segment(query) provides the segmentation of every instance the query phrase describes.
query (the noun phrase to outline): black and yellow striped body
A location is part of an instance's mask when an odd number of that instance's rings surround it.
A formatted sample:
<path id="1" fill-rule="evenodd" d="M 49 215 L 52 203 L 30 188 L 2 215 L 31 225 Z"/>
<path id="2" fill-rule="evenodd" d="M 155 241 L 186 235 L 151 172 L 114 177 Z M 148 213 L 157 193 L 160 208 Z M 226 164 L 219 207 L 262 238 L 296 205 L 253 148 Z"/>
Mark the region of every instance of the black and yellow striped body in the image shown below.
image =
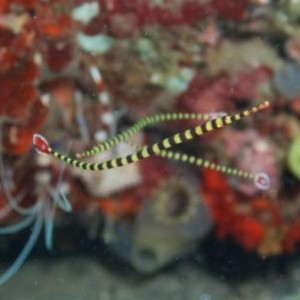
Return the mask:
<path id="1" fill-rule="evenodd" d="M 87 170 L 96 171 L 105 170 L 124 166 L 138 161 L 146 158 L 152 155 L 159 155 L 163 150 L 167 150 L 174 146 L 190 140 L 202 135 L 206 132 L 208 132 L 225 127 L 260 110 L 267 108 L 270 103 L 266 102 L 258 106 L 249 109 L 231 116 L 227 116 L 219 117 L 213 120 L 207 122 L 202 125 L 199 125 L 192 128 L 179 133 L 177 133 L 159 142 L 149 146 L 144 146 L 138 151 L 126 156 L 113 159 L 104 162 L 98 163 L 89 163 L 77 160 L 63 155 L 51 149 L 50 148 L 49 153 L 71 165 L 78 168 Z"/>
<path id="2" fill-rule="evenodd" d="M 116 136 L 102 143 L 96 145 L 91 149 L 81 153 L 76 154 L 76 157 L 79 158 L 87 157 L 99 153 L 103 152 L 115 146 L 121 142 L 127 140 L 135 134 L 142 130 L 144 128 L 153 124 L 168 121 L 191 120 L 201 120 L 206 121 L 211 120 L 213 116 L 222 114 L 220 113 L 209 114 L 187 113 L 163 113 L 155 115 L 149 117 L 145 117 L 132 126 Z"/>
<path id="3" fill-rule="evenodd" d="M 188 163 L 200 167 L 212 169 L 225 174 L 244 178 L 244 179 L 253 180 L 255 175 L 252 173 L 245 171 L 229 167 L 215 163 L 211 162 L 208 160 L 204 159 L 191 155 L 179 152 L 175 152 L 168 150 L 162 150 L 158 155 L 165 158 L 176 160 Z"/>

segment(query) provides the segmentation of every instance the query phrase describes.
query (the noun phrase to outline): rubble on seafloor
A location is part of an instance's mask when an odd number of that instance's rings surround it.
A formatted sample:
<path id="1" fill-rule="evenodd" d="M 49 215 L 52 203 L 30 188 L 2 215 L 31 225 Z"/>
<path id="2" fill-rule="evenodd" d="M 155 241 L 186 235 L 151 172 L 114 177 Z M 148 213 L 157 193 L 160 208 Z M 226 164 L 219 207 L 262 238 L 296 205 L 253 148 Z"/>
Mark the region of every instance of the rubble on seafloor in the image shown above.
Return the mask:
<path id="1" fill-rule="evenodd" d="M 1 155 L 0 234 L 12 240 L 8 233 L 22 234 L 21 230 L 29 226 L 33 226 L 30 238 L 17 260 L 0 281 L 4 281 L 14 274 L 31 251 L 43 228 L 46 249 L 52 250 L 53 229 L 59 230 L 67 214 L 73 214 L 72 222 L 83 223 L 87 232 L 94 232 L 90 237 L 103 240 L 112 251 L 126 260 L 142 273 L 154 272 L 177 257 L 190 252 L 212 229 L 216 239 L 223 240 L 230 238 L 246 250 L 258 253 L 262 257 L 276 256 L 294 251 L 300 239 L 300 161 L 299 134 L 300 100 L 299 77 L 300 1 L 254 1 L 191 0 L 185 1 L 57 0 L 51 1 L 0 0 L 0 116 Z M 266 172 L 272 180 L 268 191 L 260 191 L 250 182 L 228 175 L 224 176 L 213 170 L 203 169 L 158 157 L 152 157 L 122 169 L 91 173 L 60 165 L 55 159 L 41 157 L 32 150 L 33 133 L 40 132 L 47 137 L 54 148 L 67 153 L 80 152 L 115 135 L 135 122 L 151 114 L 168 112 L 213 113 L 223 112 L 231 114 L 244 108 L 266 101 L 270 102 L 269 110 L 231 127 L 207 134 L 177 149 L 219 163 L 255 173 Z M 185 120 L 156 125 L 142 131 L 137 139 L 91 158 L 93 162 L 133 152 L 133 143 L 150 144 L 178 131 L 193 126 L 199 121 Z M 0 245 L 0 254 L 8 250 Z"/>

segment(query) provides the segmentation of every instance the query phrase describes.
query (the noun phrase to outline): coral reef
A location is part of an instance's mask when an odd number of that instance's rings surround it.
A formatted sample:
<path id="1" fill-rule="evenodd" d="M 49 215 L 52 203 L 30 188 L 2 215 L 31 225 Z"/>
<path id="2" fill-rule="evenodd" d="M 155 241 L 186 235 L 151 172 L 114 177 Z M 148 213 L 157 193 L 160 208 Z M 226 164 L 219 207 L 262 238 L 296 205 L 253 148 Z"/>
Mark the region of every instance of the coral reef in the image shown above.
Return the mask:
<path id="1" fill-rule="evenodd" d="M 92 0 L 50 1 L 0 0 L 0 167 L 1 183 L 0 206 L 0 234 L 12 239 L 24 228 L 33 227 L 27 243 L 7 272 L 0 277 L 0 283 L 4 282 L 16 272 L 29 254 L 43 228 L 46 248 L 51 251 L 53 230 L 72 208 L 73 222 L 83 222 L 87 231 L 92 233 L 141 272 L 153 272 L 192 249 L 213 227 L 216 239 L 231 238 L 246 250 L 256 252 L 263 257 L 293 252 L 300 240 L 299 189 L 299 118 L 300 114 L 299 65 L 299 1 L 274 1 L 170 0 L 154 1 Z M 228 115 L 266 101 L 270 101 L 270 110 L 227 128 L 212 132 L 177 147 L 178 155 L 165 153 L 164 157 L 152 157 L 117 170 L 107 170 L 97 174 L 59 165 L 53 157 L 39 155 L 32 149 L 32 136 L 38 132 L 45 136 L 55 151 L 69 153 L 81 153 L 99 143 L 106 141 L 147 116 L 169 112 L 196 114 L 210 113 L 212 119 L 221 115 Z M 196 118 L 181 118 L 171 122 L 153 122 L 139 128 L 138 137 L 85 160 L 91 163 L 129 154 L 135 151 L 136 145 L 152 145 L 177 132 L 204 123 Z M 242 178 L 199 167 L 223 165 L 250 173 L 265 172 L 271 179 L 270 189 L 264 192 Z M 184 166 L 182 162 L 165 160 L 169 156 L 192 161 L 199 157 L 211 162 Z M 98 234 L 101 221 L 104 229 Z M 0 255 L 6 251 L 0 246 Z"/>

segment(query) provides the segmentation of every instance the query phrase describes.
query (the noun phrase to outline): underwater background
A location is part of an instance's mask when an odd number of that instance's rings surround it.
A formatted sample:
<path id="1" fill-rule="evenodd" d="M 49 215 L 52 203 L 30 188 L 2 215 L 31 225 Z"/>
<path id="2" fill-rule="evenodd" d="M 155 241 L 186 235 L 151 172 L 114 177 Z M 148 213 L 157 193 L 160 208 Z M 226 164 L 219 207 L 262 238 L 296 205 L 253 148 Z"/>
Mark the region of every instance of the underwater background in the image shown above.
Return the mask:
<path id="1" fill-rule="evenodd" d="M 221 299 L 300 300 L 300 0 L 294 0 L 50 0 L 0 0 L 0 299 L 70 299 L 131 300 L 140 299 L 217 300 Z"/>

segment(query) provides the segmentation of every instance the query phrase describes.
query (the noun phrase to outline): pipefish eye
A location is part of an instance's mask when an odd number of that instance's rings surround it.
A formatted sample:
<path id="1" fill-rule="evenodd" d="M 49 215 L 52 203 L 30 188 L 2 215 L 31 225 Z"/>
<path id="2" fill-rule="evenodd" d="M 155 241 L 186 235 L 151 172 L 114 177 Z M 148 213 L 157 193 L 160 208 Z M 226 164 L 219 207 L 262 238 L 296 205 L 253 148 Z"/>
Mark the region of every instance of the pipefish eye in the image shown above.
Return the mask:
<path id="1" fill-rule="evenodd" d="M 269 189 L 271 181 L 269 176 L 265 173 L 256 173 L 254 177 L 254 183 L 257 188 L 261 190 L 265 190 Z"/>

